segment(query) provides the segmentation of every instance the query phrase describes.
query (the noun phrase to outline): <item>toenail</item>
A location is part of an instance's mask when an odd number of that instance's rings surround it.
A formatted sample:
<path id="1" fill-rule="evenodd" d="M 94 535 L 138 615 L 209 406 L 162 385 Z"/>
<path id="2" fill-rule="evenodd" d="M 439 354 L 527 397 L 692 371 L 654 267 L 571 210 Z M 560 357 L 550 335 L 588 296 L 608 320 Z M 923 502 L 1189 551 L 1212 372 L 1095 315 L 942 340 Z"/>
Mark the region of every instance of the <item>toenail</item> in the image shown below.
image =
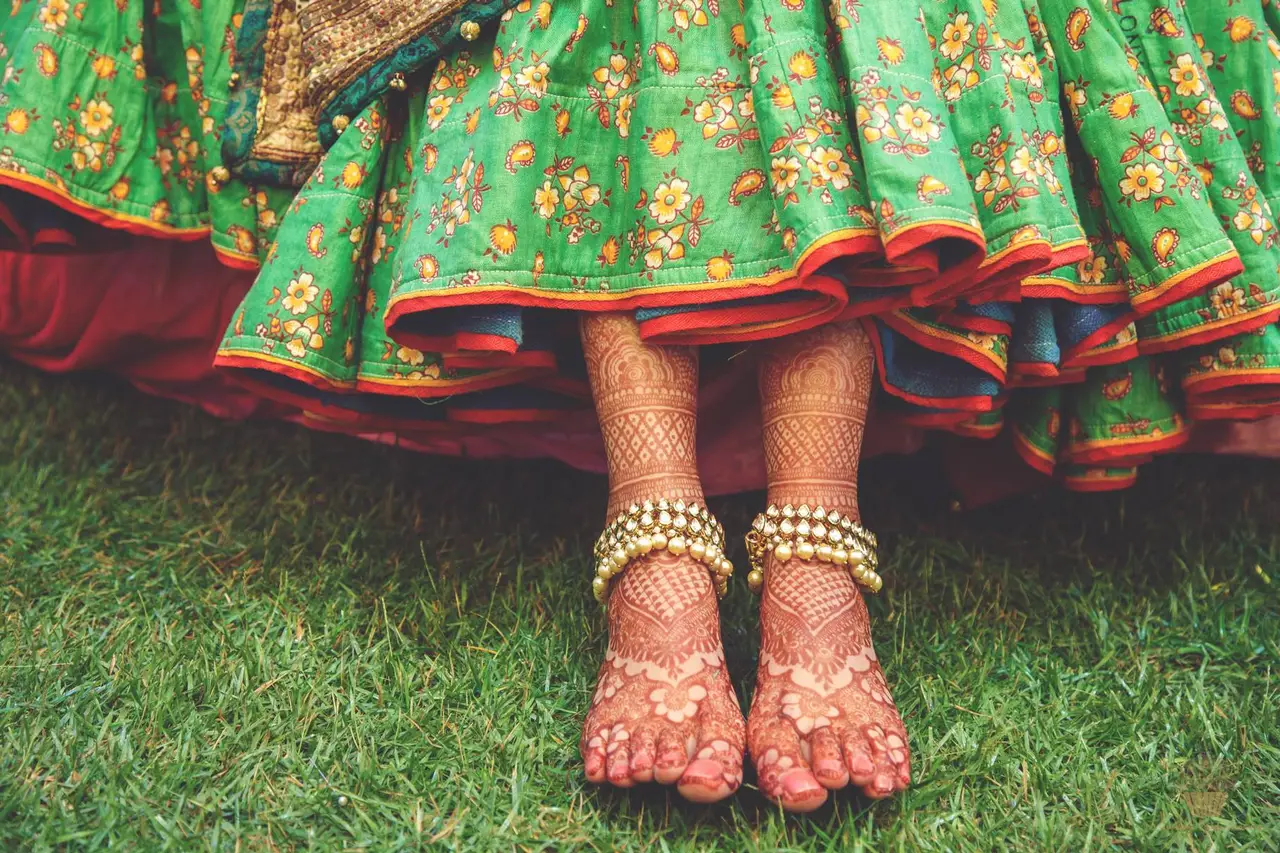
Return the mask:
<path id="1" fill-rule="evenodd" d="M 884 773 L 876 777 L 873 784 L 873 788 L 879 792 L 887 793 L 893 790 L 893 783 L 890 777 Z"/>
<path id="2" fill-rule="evenodd" d="M 863 754 L 857 754 L 850 763 L 850 768 L 851 772 L 860 776 L 870 775 L 875 769 L 873 764 L 867 756 Z"/>

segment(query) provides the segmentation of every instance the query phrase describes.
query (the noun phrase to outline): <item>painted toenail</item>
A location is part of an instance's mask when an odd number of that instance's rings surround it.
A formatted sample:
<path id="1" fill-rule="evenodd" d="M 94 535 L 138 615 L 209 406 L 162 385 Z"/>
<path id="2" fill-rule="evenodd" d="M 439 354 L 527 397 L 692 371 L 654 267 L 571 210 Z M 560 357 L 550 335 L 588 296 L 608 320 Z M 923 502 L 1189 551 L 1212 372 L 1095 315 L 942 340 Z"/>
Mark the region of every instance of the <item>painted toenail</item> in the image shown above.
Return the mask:
<path id="1" fill-rule="evenodd" d="M 874 772 L 874 765 L 866 755 L 862 754 L 857 754 L 850 763 L 850 772 L 860 777 L 869 775 Z"/>

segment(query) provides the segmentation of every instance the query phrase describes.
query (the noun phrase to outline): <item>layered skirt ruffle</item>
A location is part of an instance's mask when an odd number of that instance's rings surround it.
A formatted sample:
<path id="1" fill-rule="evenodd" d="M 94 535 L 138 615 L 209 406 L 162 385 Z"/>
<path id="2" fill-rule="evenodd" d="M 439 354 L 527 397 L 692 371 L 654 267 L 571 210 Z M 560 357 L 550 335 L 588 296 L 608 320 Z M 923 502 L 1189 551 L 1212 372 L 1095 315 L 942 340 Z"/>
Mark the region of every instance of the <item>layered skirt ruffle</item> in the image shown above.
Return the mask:
<path id="1" fill-rule="evenodd" d="M 231 82 L 230 52 L 243 0 L 76 2 L 69 0 L 18 0 L 0 21 L 5 69 L 0 85 L 0 187 L 0 240 L 5 248 L 28 250 L 55 245 L 97 252 L 119 241 L 111 230 L 167 239 L 208 240 L 226 264 L 255 269 L 293 192 L 222 180 L 219 137 Z M 50 206 L 75 214 L 54 227 L 48 225 Z"/>
<path id="2" fill-rule="evenodd" d="M 28 122 L 22 158 L 0 161 L 0 179 L 54 201 L 147 218 L 160 202 L 176 235 L 248 233 L 241 258 L 264 254 L 262 272 L 230 322 L 215 364 L 262 395 L 302 409 L 314 423 L 355 432 L 412 430 L 434 424 L 558 421 L 590 408 L 573 312 L 632 310 L 649 341 L 706 345 L 708 375 L 735 369 L 745 344 L 847 319 L 865 323 L 879 352 L 880 416 L 975 437 L 1005 436 L 1026 463 L 1081 490 L 1124 486 L 1151 455 L 1183 446 L 1194 420 L 1255 418 L 1280 412 L 1280 278 L 1273 201 L 1280 190 L 1280 47 L 1276 9 L 1260 0 L 1187 4 L 973 0 L 944 4 L 785 0 L 726 5 L 700 0 L 605 4 L 590 0 L 520 3 L 494 29 L 353 117 L 292 203 L 238 182 L 178 181 L 162 168 L 159 126 L 201 128 L 218 113 L 188 75 L 171 104 L 154 82 L 103 96 L 85 66 L 49 80 L 49 103 L 111 102 L 115 117 L 129 115 L 131 161 L 112 165 L 130 188 L 124 199 L 94 201 L 114 184 L 35 133 L 40 126 L 93 143 L 92 116 Z M 58 0 L 22 6 L 4 33 L 11 67 L 31 66 L 41 43 L 79 51 L 41 22 Z M 233 9 L 204 7 L 142 20 L 141 33 L 198 19 L 206 38 L 181 42 L 201 56 L 201 81 L 226 67 L 208 35 Z M 34 102 L 37 71 L 5 75 L 6 108 Z M 197 147 L 206 172 L 216 143 Z"/>

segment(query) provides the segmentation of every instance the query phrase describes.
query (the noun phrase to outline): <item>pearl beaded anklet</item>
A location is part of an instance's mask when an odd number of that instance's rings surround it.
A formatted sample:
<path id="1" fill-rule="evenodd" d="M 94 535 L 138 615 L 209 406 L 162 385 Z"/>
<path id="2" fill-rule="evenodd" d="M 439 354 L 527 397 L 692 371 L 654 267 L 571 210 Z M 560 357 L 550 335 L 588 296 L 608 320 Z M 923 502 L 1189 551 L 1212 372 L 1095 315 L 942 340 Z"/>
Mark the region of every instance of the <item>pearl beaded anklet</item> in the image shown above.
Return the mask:
<path id="1" fill-rule="evenodd" d="M 877 593 L 884 583 L 877 571 L 876 537 L 850 517 L 820 506 L 815 509 L 803 504 L 797 508 L 789 504 L 781 507 L 772 504 L 755 518 L 746 541 L 751 568 L 747 580 L 752 591 L 759 593 L 764 583 L 764 558 L 770 551 L 778 562 L 787 562 L 794 557 L 803 560 L 813 560 L 847 567 L 855 582 Z"/>
<path id="2" fill-rule="evenodd" d="M 722 526 L 704 507 L 695 502 L 659 500 L 632 505 L 605 528 L 595 544 L 596 574 L 592 586 L 596 599 L 602 603 L 607 601 L 610 581 L 621 575 L 633 560 L 655 551 L 664 551 L 677 555 L 688 553 L 693 559 L 705 564 L 711 573 L 718 596 L 723 597 L 734 568 L 724 554 L 725 535 Z"/>

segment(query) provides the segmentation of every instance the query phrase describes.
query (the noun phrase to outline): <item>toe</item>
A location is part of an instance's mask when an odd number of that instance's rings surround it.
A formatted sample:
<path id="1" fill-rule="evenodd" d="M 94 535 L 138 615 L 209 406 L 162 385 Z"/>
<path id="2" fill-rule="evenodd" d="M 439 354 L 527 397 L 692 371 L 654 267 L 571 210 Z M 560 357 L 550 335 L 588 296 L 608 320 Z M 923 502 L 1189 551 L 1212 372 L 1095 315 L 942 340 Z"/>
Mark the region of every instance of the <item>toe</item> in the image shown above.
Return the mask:
<path id="1" fill-rule="evenodd" d="M 656 739 L 653 728 L 646 726 L 641 726 L 635 733 L 631 739 L 630 746 L 631 759 L 630 764 L 630 772 L 632 780 L 637 783 L 646 783 L 654 780 L 654 773 L 657 751 Z"/>
<path id="2" fill-rule="evenodd" d="M 870 785 L 876 774 L 876 764 L 872 759 L 867 745 L 860 732 L 854 730 L 845 735 L 843 743 L 843 749 L 850 779 L 854 785 L 861 787 Z"/>
<path id="3" fill-rule="evenodd" d="M 829 727 L 812 730 L 808 738 L 811 770 L 816 779 L 827 789 L 838 789 L 844 787 L 849 782 L 849 774 L 839 741 Z"/>
<path id="4" fill-rule="evenodd" d="M 584 740 L 580 750 L 584 763 L 584 767 L 587 778 L 590 782 L 598 784 L 603 783 L 606 778 L 606 756 L 604 736 L 607 731 L 593 735 Z"/>
<path id="5" fill-rule="evenodd" d="M 803 755 L 800 740 L 794 728 L 788 723 L 777 721 L 752 734 L 752 753 L 755 757 L 758 778 L 761 790 L 765 795 L 776 801 L 786 810 L 794 812 L 808 812 L 820 807 L 827 800 L 828 792 L 815 776 Z"/>
<path id="6" fill-rule="evenodd" d="M 886 744 L 889 748 L 889 756 L 896 769 L 895 788 L 900 791 L 909 786 L 911 778 L 910 767 L 910 752 L 903 735 L 892 733 L 886 739 Z"/>
<path id="7" fill-rule="evenodd" d="M 631 776 L 630 759 L 630 754 L 627 742 L 613 744 L 607 758 L 607 777 L 610 784 L 620 788 L 632 787 L 635 783 Z"/>
<path id="8" fill-rule="evenodd" d="M 680 778 L 677 787 L 681 795 L 690 801 L 705 803 L 718 801 L 732 794 L 740 786 L 742 778 L 742 749 L 726 740 L 715 738 L 702 743 Z"/>
<path id="9" fill-rule="evenodd" d="M 654 779 L 661 784 L 672 784 L 679 780 L 689 763 L 689 739 L 675 728 L 664 728 L 657 737 L 657 752 L 654 768 Z"/>
<path id="10" fill-rule="evenodd" d="M 866 742 L 870 749 L 870 756 L 876 768 L 869 783 L 863 785 L 862 789 L 865 795 L 871 798 L 880 799 L 890 796 L 898 789 L 897 782 L 898 771 L 890 756 L 890 749 L 887 744 L 884 732 L 879 726 L 868 726 L 865 730 Z"/>

